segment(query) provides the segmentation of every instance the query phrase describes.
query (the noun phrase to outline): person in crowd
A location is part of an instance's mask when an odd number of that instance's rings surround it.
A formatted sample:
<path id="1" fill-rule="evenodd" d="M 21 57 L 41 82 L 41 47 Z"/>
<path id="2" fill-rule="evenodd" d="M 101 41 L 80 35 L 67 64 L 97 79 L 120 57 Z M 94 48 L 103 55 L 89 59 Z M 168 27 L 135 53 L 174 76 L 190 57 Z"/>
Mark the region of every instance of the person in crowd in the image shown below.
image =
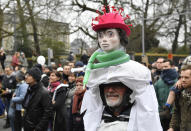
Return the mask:
<path id="1" fill-rule="evenodd" d="M 53 121 L 50 126 L 50 124 L 49 123 L 49 128 L 53 127 L 52 128 L 53 131 L 65 131 L 67 124 L 66 126 L 65 112 L 65 104 L 64 104 L 66 99 L 67 91 L 66 85 L 61 83 L 61 81 L 62 77 L 60 73 L 56 71 L 54 71 L 50 73 L 50 86 L 48 88 L 52 97 L 52 103 L 54 112 Z"/>
<path id="2" fill-rule="evenodd" d="M 85 67 L 84 66 L 84 65 L 82 61 L 77 61 L 75 64 L 75 68 Z M 78 71 L 80 72 L 75 72 L 76 77 L 83 75 L 84 75 L 84 71 Z"/>
<path id="3" fill-rule="evenodd" d="M 47 89 L 43 87 L 40 81 L 41 79 L 41 74 L 42 72 L 37 67 L 33 67 L 27 71 L 25 78 L 26 83 L 29 85 L 28 89 L 26 94 L 22 105 L 25 110 L 23 121 L 24 131 L 47 131 L 49 121 L 51 120 L 52 116 L 53 108 L 52 110 L 51 98 Z"/>
<path id="4" fill-rule="evenodd" d="M 21 67 L 20 71 L 21 71 L 25 74 L 27 72 L 27 68 L 23 67 Z"/>
<path id="5" fill-rule="evenodd" d="M 69 86 L 70 90 L 71 89 L 75 86 L 76 82 L 75 83 L 76 77 L 74 73 L 70 73 L 68 77 L 69 84 L 68 82 Z"/>
<path id="6" fill-rule="evenodd" d="M 100 48 L 92 54 L 89 60 L 86 70 L 84 78 L 84 88 L 86 87 L 86 91 L 83 98 L 81 109 L 81 113 L 84 113 L 84 118 L 83 116 L 85 131 L 104 131 L 109 130 L 126 131 L 162 131 L 159 115 L 158 108 L 158 104 L 154 88 L 152 84 L 151 73 L 149 69 L 141 64 L 130 59 L 129 55 L 126 54 L 125 49 L 128 43 L 128 37 L 130 34 L 130 30 L 129 26 L 125 24 L 124 20 L 130 17 L 126 16 L 124 19 L 121 14 L 122 9 L 118 10 L 114 7 L 110 9 L 107 7 L 103 7 L 103 16 L 101 13 L 97 18 L 93 19 L 97 24 L 92 23 L 93 30 L 97 32 L 98 42 Z M 113 115 L 107 120 L 104 120 L 104 111 L 107 109 L 102 98 L 102 94 L 100 89 L 103 84 L 110 84 L 113 83 L 120 83 L 120 86 L 110 88 L 107 86 L 108 91 L 105 91 L 104 95 L 110 100 L 111 104 L 114 104 L 114 108 L 106 111 Z M 129 102 L 126 99 L 125 103 L 119 101 L 127 98 L 128 100 L 128 95 L 123 95 L 127 89 L 128 86 L 132 91 Z M 124 108 L 126 113 L 130 110 L 129 118 L 127 113 L 125 119 L 119 117 L 121 116 Z M 125 105 L 129 106 L 133 106 L 127 110 Z M 105 13 L 107 9 L 109 12 Z"/>
<path id="7" fill-rule="evenodd" d="M 0 118 L 4 118 L 5 116 L 5 106 L 3 102 L 1 96 L 0 99 Z M 1 95 L 2 94 L 4 90 L 2 89 L 2 85 L 3 75 L 0 74 L 0 97 Z"/>
<path id="8" fill-rule="evenodd" d="M 41 81 L 46 88 L 49 86 L 49 78 L 50 74 L 52 71 L 52 67 L 50 66 L 43 66 L 43 73 L 41 77 Z"/>
<path id="9" fill-rule="evenodd" d="M 43 73 L 47 75 L 49 78 L 51 71 L 52 73 L 52 67 L 50 66 L 46 66 L 48 65 L 44 66 L 43 71 Z"/>
<path id="10" fill-rule="evenodd" d="M 5 74 L 3 78 L 2 83 L 3 87 L 1 88 L 5 91 L 2 93 L 2 97 L 3 96 L 6 109 L 7 113 L 8 114 L 9 113 L 9 109 L 12 96 L 16 88 L 16 81 L 15 74 L 14 74 L 12 66 L 6 66 L 5 69 Z M 5 125 L 4 124 L 3 128 L 7 128 L 10 127 L 10 122 L 8 116 L 7 114 L 7 116 L 7 117 Z"/>
<path id="11" fill-rule="evenodd" d="M 76 82 L 76 78 L 74 73 L 70 73 L 68 77 L 68 85 L 69 85 L 67 89 L 67 95 L 65 103 L 65 106 L 66 110 L 65 108 L 66 113 L 65 111 L 66 120 L 67 126 L 68 124 L 66 131 L 70 131 L 72 130 L 71 125 L 71 119 L 72 119 L 71 115 L 71 111 L 72 101 L 74 94 L 76 84 L 75 80 Z"/>
<path id="12" fill-rule="evenodd" d="M 67 58 L 68 61 L 71 62 L 75 60 L 73 52 L 70 52 Z"/>
<path id="13" fill-rule="evenodd" d="M 70 66 L 70 70 L 71 69 L 75 67 L 75 62 L 70 62 L 69 61 L 68 66 Z"/>
<path id="14" fill-rule="evenodd" d="M 176 97 L 174 107 L 173 106 L 174 110 L 170 123 L 170 129 L 169 127 L 168 131 L 190 131 L 191 129 L 191 123 L 190 119 L 191 113 L 191 79 L 191 65 L 186 65 L 181 67 L 180 76 L 180 80 L 183 87 L 183 90 L 179 91 L 181 92 L 176 93 Z"/>
<path id="15" fill-rule="evenodd" d="M 68 83 L 68 75 L 70 74 L 71 70 L 70 66 L 66 65 L 63 67 L 63 83 L 66 84 Z"/>
<path id="16" fill-rule="evenodd" d="M 164 116 L 169 116 L 170 112 L 171 109 L 176 97 L 176 93 L 177 94 L 184 89 L 183 88 L 181 81 L 179 76 L 179 79 L 174 86 L 175 87 L 172 87 L 169 93 L 168 98 L 163 108 L 165 110 L 160 114 L 166 115 Z M 179 64 L 179 66 L 183 67 L 181 66 L 191 65 L 191 63 L 189 62 L 191 58 L 191 56 L 187 56 L 184 60 L 180 60 L 181 62 Z M 180 73 L 180 69 L 182 68 L 178 67 L 180 68 L 179 71 Z"/>
<path id="17" fill-rule="evenodd" d="M 57 73 L 58 71 L 61 75 L 62 77 L 63 75 L 63 68 L 62 67 L 58 67 L 57 69 Z"/>
<path id="18" fill-rule="evenodd" d="M 21 113 L 22 107 L 22 103 L 26 94 L 28 88 L 28 84 L 26 84 L 25 80 L 24 82 L 25 78 L 25 74 L 23 72 L 19 71 L 17 71 L 15 76 L 16 78 L 17 84 L 16 89 L 12 97 L 10 106 L 8 115 L 10 119 L 10 123 L 11 125 L 12 131 L 21 131 L 22 129 L 22 111 Z"/>
<path id="19" fill-rule="evenodd" d="M 56 71 L 57 70 L 57 66 L 55 62 L 51 62 L 51 66 L 52 70 Z"/>
<path id="20" fill-rule="evenodd" d="M 12 65 L 14 70 L 16 69 L 14 68 L 21 65 L 21 63 L 19 57 L 20 59 L 20 52 L 15 52 L 15 53 L 12 58 Z"/>
<path id="21" fill-rule="evenodd" d="M 72 109 L 71 127 L 70 131 L 84 131 L 83 116 L 83 114 L 80 114 L 80 110 L 82 102 L 83 97 L 86 90 L 87 89 L 83 89 L 83 76 L 80 76 L 76 78 L 76 86 L 73 98 Z"/>
<path id="22" fill-rule="evenodd" d="M 181 65 L 182 67 L 183 61 L 186 59 L 184 58 L 180 58 L 178 62 L 178 69 L 180 72 L 181 69 Z"/>
<path id="23" fill-rule="evenodd" d="M 21 66 L 15 66 L 14 71 L 15 72 L 19 71 L 21 68 Z"/>
<path id="24" fill-rule="evenodd" d="M 36 67 L 40 70 L 41 74 L 41 78 L 40 82 L 42 83 L 45 88 L 47 88 L 49 84 L 49 76 L 47 74 L 43 73 L 43 66 L 41 64 L 37 64 L 33 67 Z"/>
<path id="25" fill-rule="evenodd" d="M 25 67 L 27 70 L 28 66 L 28 62 L 26 57 L 25 56 L 24 52 L 21 52 L 20 55 L 20 59 L 19 59 L 22 67 Z"/>
<path id="26" fill-rule="evenodd" d="M 87 65 L 89 57 L 85 51 L 84 51 L 80 59 L 80 61 L 82 61 L 84 65 Z"/>
<path id="27" fill-rule="evenodd" d="M 165 115 L 167 114 L 163 112 L 165 111 L 164 106 L 167 100 L 170 90 L 174 85 L 177 82 L 178 78 L 178 72 L 174 69 L 174 65 L 172 61 L 170 60 L 164 60 L 162 64 L 162 70 L 161 75 L 158 81 L 156 81 L 154 85 L 156 94 L 157 95 L 157 99 L 159 104 L 159 108 L 160 118 L 163 129 L 163 130 L 167 130 L 169 127 L 170 117 L 171 119 L 170 113 L 169 115 Z"/>
<path id="28" fill-rule="evenodd" d="M 5 69 L 5 65 L 4 64 L 6 57 L 6 55 L 2 47 L 0 50 L 0 60 L 3 71 Z"/>
<path id="29" fill-rule="evenodd" d="M 153 83 L 154 83 L 158 80 L 159 80 L 162 70 L 162 63 L 164 62 L 164 58 L 160 57 L 159 57 L 156 62 L 156 70 L 153 75 Z"/>

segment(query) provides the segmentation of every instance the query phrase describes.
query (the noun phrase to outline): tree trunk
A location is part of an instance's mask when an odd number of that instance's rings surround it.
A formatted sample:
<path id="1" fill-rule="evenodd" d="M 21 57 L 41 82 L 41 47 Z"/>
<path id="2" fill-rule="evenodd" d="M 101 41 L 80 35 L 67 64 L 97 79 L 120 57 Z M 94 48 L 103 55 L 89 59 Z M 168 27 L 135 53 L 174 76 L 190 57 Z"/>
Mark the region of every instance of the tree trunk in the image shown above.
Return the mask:
<path id="1" fill-rule="evenodd" d="M 0 47 L 2 47 L 2 41 L 3 37 L 2 34 L 3 36 L 2 31 L 4 20 L 3 11 L 0 7 Z"/>
<path id="2" fill-rule="evenodd" d="M 172 46 L 172 53 L 175 53 L 178 46 L 178 40 L 180 28 L 182 24 L 182 15 L 179 15 L 179 20 L 177 28 L 176 26 L 175 36 Z"/>
<path id="3" fill-rule="evenodd" d="M 34 18 L 33 11 L 29 3 L 29 0 L 26 0 L 26 4 L 29 12 L 31 22 L 33 30 L 33 34 L 34 42 L 37 54 L 38 55 L 40 55 L 41 54 L 40 49 L 38 36 L 38 32 L 36 24 Z"/>
<path id="4" fill-rule="evenodd" d="M 187 16 L 182 16 L 184 15 L 186 14 L 183 14 L 183 15 L 179 15 L 179 19 L 177 28 L 176 29 L 175 36 L 172 46 L 172 53 L 175 53 L 178 47 L 178 41 L 179 33 L 181 26 L 183 23 L 183 18 Z M 181 12 L 182 13 L 183 13 L 187 12 L 185 11 L 187 4 L 187 0 L 184 0 L 184 3 L 183 8 Z M 188 28 L 187 27 L 186 25 L 186 17 L 184 22 L 185 22 L 184 24 L 185 28 Z M 185 33 L 187 33 L 187 29 L 186 29 L 185 30 Z M 187 35 L 185 38 L 185 42 L 186 40 Z M 186 42 L 185 43 L 186 45 Z"/>
<path id="5" fill-rule="evenodd" d="M 21 33 L 23 38 L 23 43 L 26 48 L 30 47 L 29 46 L 28 34 L 26 26 L 26 20 L 25 22 L 24 12 L 20 2 L 20 0 L 17 0 L 18 14 L 20 22 L 21 29 Z M 19 46 L 15 43 L 17 45 L 13 45 L 17 47 L 16 48 Z"/>

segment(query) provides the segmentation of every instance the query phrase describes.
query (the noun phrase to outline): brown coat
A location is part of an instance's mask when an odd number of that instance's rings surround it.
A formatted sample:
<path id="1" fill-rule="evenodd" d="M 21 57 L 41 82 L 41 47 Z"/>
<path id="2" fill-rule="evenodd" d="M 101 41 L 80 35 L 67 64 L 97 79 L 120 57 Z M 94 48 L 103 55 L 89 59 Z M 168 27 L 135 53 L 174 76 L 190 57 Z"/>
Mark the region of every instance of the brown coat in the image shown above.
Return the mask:
<path id="1" fill-rule="evenodd" d="M 172 128 L 176 131 L 191 131 L 191 92 L 189 92 L 185 90 L 184 90 L 179 94 L 177 95 L 176 100 L 174 106 L 174 112 L 172 116 L 172 118 L 170 124 L 170 128 Z"/>

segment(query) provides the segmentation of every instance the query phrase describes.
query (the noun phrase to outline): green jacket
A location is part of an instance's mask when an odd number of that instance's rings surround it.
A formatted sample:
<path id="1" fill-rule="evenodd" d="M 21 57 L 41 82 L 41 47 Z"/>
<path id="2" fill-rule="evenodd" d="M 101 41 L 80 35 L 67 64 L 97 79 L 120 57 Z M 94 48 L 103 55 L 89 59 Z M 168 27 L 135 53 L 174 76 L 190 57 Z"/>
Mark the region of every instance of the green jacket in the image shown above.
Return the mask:
<path id="1" fill-rule="evenodd" d="M 183 91 L 176 95 L 176 98 L 174 106 L 174 112 L 173 112 L 170 124 L 170 128 L 172 128 L 176 131 L 191 131 L 191 92 L 189 93 L 185 90 L 183 90 Z"/>
<path id="2" fill-rule="evenodd" d="M 154 84 L 154 86 L 155 90 L 159 106 L 159 112 L 163 111 L 163 107 L 165 104 L 167 100 L 170 90 L 171 87 L 173 87 L 177 80 L 177 78 L 172 86 L 171 84 L 170 86 L 165 83 L 164 82 L 161 78 Z"/>

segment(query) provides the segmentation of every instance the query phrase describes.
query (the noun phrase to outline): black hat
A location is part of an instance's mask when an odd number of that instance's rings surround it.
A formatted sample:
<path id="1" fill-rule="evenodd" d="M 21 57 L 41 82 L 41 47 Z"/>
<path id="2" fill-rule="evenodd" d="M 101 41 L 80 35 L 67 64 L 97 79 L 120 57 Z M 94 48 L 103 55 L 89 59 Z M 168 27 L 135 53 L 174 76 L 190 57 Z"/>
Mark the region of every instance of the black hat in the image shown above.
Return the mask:
<path id="1" fill-rule="evenodd" d="M 37 64 L 33 67 L 37 67 L 41 72 L 42 74 L 42 65 L 41 64 Z"/>
<path id="2" fill-rule="evenodd" d="M 41 79 L 41 74 L 42 76 L 40 69 L 37 67 L 33 67 L 27 71 L 27 74 L 31 75 L 38 83 Z"/>
<path id="3" fill-rule="evenodd" d="M 78 61 L 75 63 L 75 67 L 83 67 L 84 65 L 82 61 Z"/>

